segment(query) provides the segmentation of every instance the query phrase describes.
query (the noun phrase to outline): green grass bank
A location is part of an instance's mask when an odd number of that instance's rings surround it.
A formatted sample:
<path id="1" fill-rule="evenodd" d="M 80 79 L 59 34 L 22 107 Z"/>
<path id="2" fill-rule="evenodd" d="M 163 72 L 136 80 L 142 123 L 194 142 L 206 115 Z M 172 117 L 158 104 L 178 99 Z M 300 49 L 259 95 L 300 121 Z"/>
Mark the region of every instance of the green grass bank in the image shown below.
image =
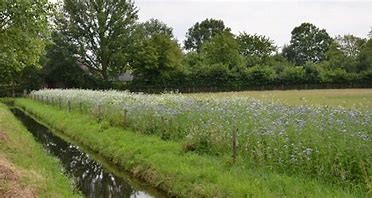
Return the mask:
<path id="1" fill-rule="evenodd" d="M 318 180 L 276 173 L 267 169 L 249 168 L 239 161 L 232 165 L 230 156 L 219 156 L 203 155 L 184 151 L 180 142 L 160 140 L 160 137 L 140 134 L 112 126 L 106 122 L 97 123 L 96 118 L 76 112 L 69 112 L 28 99 L 16 99 L 15 105 L 30 113 L 48 125 L 87 147 L 129 171 L 135 176 L 166 192 L 171 196 L 186 197 L 299 197 L 363 197 L 367 195 L 356 189 L 344 189 L 336 185 L 327 184 Z"/>
<path id="2" fill-rule="evenodd" d="M 27 131 L 25 127 L 16 119 L 4 104 L 0 102 L 0 196 L 9 197 L 82 197 L 77 193 L 75 192 L 72 184 L 72 180 L 63 174 L 58 159 L 49 155 L 45 150 L 44 152 L 42 145 L 35 141 L 31 133 Z"/>

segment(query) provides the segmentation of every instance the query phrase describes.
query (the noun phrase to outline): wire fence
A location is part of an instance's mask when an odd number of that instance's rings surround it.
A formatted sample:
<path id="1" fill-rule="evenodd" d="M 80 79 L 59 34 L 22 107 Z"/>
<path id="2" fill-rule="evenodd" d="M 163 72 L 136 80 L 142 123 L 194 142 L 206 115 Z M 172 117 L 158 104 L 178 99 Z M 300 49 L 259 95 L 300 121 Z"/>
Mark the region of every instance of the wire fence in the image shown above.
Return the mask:
<path id="1" fill-rule="evenodd" d="M 361 83 L 344 83 L 332 84 L 328 83 L 320 84 L 291 84 L 269 85 L 243 86 L 235 86 L 237 87 L 229 86 L 216 86 L 200 87 L 194 86 L 196 87 L 162 86 L 132 86 L 128 88 L 131 92 L 155 93 L 170 92 L 190 93 L 211 92 L 217 92 L 240 91 L 248 91 L 271 90 L 299 90 L 322 89 L 334 89 L 357 88 L 372 88 L 372 80 L 371 82 Z"/>
<path id="2" fill-rule="evenodd" d="M 241 91 L 278 90 L 300 90 L 323 89 L 334 89 L 357 88 L 372 88 L 372 80 L 371 82 L 357 83 L 334 83 L 312 84 L 284 84 L 266 85 L 244 86 L 186 86 L 159 86 L 155 85 L 141 86 L 129 86 L 120 89 L 124 90 L 128 90 L 132 92 L 140 92 L 154 94 L 162 93 L 167 92 L 192 93 L 211 92 L 218 92 Z M 25 95 L 32 90 L 25 90 L 22 86 L 18 85 L 13 86 L 9 85 L 0 85 L 0 97 L 17 97 Z"/>

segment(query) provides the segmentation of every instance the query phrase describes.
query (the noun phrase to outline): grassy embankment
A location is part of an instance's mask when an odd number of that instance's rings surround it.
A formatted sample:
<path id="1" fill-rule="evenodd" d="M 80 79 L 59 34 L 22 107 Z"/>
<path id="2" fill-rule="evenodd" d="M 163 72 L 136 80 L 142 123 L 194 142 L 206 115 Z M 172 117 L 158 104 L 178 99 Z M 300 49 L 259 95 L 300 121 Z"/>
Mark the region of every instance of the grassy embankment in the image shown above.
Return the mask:
<path id="1" fill-rule="evenodd" d="M 23 108 L 54 128 L 111 160 L 145 181 L 173 195 L 184 197 L 194 196 L 213 197 L 246 197 L 250 196 L 259 197 L 358 197 L 362 196 L 360 192 L 350 192 L 337 186 L 323 183 L 317 180 L 303 177 L 289 176 L 258 168 L 252 169 L 237 161 L 233 166 L 229 157 L 205 155 L 189 152 L 185 152 L 179 142 L 161 140 L 161 137 L 140 134 L 111 126 L 105 122 L 97 123 L 94 117 L 73 112 L 59 111 L 57 107 L 48 106 L 28 99 L 16 99 L 16 105 Z"/>
<path id="2" fill-rule="evenodd" d="M 27 131 L 23 125 L 14 117 L 4 104 L 0 103 L 0 196 L 9 197 L 80 197 L 80 195 L 74 192 L 71 180 L 62 173 L 60 164 L 56 158 L 50 156 L 43 150 L 42 146 L 35 141 L 31 133 Z"/>

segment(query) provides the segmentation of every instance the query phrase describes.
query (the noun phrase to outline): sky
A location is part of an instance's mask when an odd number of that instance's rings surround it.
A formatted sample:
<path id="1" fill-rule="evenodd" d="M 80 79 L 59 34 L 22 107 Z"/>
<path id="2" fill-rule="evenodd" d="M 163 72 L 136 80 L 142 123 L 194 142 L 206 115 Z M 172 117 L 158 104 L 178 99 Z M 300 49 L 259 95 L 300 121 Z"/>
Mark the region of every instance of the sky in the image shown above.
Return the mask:
<path id="1" fill-rule="evenodd" d="M 194 24 L 208 18 L 220 19 L 224 21 L 225 25 L 231 28 L 233 33 L 237 34 L 244 31 L 251 34 L 256 33 L 270 37 L 274 42 L 279 47 L 289 43 L 292 31 L 294 27 L 298 26 L 303 22 L 310 22 L 322 29 L 326 29 L 331 36 L 350 34 L 365 38 L 372 27 L 372 0 L 368 1 L 323 1 L 319 0 L 315 1 L 304 0 L 290 1 L 270 0 L 272 1 L 225 0 L 135 0 L 135 4 L 139 10 L 139 21 L 145 21 L 152 18 L 158 19 L 164 22 L 169 26 L 173 28 L 173 33 L 180 43 L 184 41 L 187 30 Z"/>

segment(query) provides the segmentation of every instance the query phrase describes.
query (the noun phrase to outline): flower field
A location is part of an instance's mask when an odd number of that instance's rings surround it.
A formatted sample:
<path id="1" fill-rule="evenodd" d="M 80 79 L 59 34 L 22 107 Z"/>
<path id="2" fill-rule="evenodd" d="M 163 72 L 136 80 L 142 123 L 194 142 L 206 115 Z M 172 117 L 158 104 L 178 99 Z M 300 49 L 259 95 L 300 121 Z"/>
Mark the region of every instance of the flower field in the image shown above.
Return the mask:
<path id="1" fill-rule="evenodd" d="M 137 94 L 128 92 L 110 91 L 97 91 L 72 89 L 66 90 L 58 89 L 33 91 L 29 97 L 65 110 L 78 111 L 95 116 L 98 121 L 114 126 L 121 125 L 139 133 L 159 136 L 165 140 L 182 142 L 185 152 L 196 152 L 201 154 L 229 158 L 236 151 L 236 164 L 249 168 L 262 167 L 279 172 L 317 178 L 330 183 L 368 190 L 372 190 L 372 112 L 365 110 L 346 109 L 341 107 L 291 106 L 276 103 L 266 102 L 245 96 L 227 96 L 216 97 L 212 95 L 200 97 L 196 95 L 185 95 L 174 93 L 168 93 L 159 95 Z"/>

